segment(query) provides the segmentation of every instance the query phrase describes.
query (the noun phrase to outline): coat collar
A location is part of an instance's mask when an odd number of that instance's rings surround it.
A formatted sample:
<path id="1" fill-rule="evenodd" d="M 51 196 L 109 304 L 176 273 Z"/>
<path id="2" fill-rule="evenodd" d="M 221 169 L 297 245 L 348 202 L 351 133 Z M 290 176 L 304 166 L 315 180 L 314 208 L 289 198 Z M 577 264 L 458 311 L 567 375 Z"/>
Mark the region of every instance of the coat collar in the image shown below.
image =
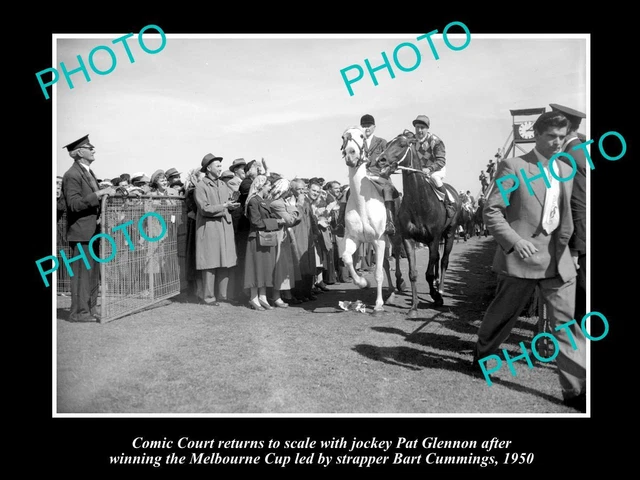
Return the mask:
<path id="1" fill-rule="evenodd" d="M 99 187 L 97 180 L 95 177 L 92 180 L 92 175 L 90 172 L 90 167 L 87 169 L 77 161 L 74 161 L 73 167 L 81 174 L 83 178 L 95 193 Z M 98 188 L 96 189 L 93 184 Z"/>
<path id="2" fill-rule="evenodd" d="M 209 177 L 210 176 L 205 176 L 202 180 L 207 184 L 210 186 L 218 186 L 221 184 L 219 183 L 224 183 L 219 178 L 215 180 Z"/>

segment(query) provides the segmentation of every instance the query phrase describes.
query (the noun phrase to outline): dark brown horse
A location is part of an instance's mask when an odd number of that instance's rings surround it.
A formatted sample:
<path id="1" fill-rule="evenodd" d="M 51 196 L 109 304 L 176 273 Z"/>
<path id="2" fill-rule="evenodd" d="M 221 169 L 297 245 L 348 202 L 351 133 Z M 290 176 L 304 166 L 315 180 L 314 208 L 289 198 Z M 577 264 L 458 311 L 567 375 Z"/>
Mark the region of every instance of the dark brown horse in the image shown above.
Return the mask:
<path id="1" fill-rule="evenodd" d="M 462 227 L 462 235 L 465 242 L 469 239 L 474 235 L 475 223 L 475 212 L 473 213 L 463 207 L 461 208 L 459 225 Z"/>
<path id="2" fill-rule="evenodd" d="M 434 188 L 422 171 L 416 148 L 417 139 L 412 132 L 406 130 L 389 142 L 379 158 L 386 160 L 392 172 L 401 169 L 403 181 L 403 199 L 397 215 L 396 228 L 403 241 L 407 256 L 412 293 L 412 305 L 408 314 L 411 319 L 417 316 L 418 299 L 416 286 L 417 272 L 414 242 L 421 242 L 429 247 L 429 262 L 425 276 L 430 288 L 430 294 L 436 307 L 444 305 L 442 296 L 446 270 L 448 269 L 449 258 L 461 212 L 461 203 L 457 192 L 451 185 L 445 184 L 446 189 L 450 192 L 455 202 L 456 212 L 451 218 L 447 217 L 444 204 L 438 197 Z M 439 248 L 442 244 L 443 248 L 442 255 Z"/>
<path id="3" fill-rule="evenodd" d="M 480 202 L 475 212 L 474 217 L 475 228 L 478 232 L 478 236 L 484 235 L 486 238 L 488 235 L 488 231 L 484 223 L 483 212 L 484 202 Z"/>

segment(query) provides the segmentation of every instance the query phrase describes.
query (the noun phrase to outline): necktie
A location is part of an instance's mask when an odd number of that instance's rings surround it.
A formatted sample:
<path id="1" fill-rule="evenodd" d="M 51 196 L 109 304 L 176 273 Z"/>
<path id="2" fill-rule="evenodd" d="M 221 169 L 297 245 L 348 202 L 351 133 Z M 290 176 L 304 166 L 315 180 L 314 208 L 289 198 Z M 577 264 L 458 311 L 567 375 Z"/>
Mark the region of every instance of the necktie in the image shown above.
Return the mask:
<path id="1" fill-rule="evenodd" d="M 91 183 L 92 187 L 95 190 L 93 191 L 98 191 L 99 189 L 99 188 L 95 175 L 92 170 L 89 170 Z"/>
<path id="2" fill-rule="evenodd" d="M 546 234 L 549 235 L 559 226 L 559 201 L 560 187 L 559 183 L 550 173 L 547 168 L 547 172 L 550 183 L 550 187 L 546 191 L 543 213 L 542 226 Z"/>

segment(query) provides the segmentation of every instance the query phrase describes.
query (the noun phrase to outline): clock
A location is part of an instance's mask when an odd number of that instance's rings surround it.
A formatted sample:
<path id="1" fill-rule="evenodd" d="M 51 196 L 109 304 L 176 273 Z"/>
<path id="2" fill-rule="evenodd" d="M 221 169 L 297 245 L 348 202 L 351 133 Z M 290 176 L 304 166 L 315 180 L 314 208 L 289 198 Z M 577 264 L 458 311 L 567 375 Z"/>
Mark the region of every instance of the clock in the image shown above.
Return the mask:
<path id="1" fill-rule="evenodd" d="M 534 138 L 533 123 L 532 121 L 526 121 L 517 125 L 517 132 L 519 137 L 523 140 L 530 140 Z"/>

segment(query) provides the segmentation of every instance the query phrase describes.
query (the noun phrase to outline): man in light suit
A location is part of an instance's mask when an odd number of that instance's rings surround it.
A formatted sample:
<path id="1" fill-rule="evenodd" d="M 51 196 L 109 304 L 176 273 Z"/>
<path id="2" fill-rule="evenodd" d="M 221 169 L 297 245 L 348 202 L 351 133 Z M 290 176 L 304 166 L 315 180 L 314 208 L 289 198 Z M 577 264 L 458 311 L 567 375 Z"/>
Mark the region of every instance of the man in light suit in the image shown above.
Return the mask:
<path id="1" fill-rule="evenodd" d="M 498 274 L 496 295 L 486 312 L 479 330 L 474 356 L 474 369 L 479 366 L 478 360 L 497 352 L 502 343 L 506 340 L 524 307 L 538 286 L 547 307 L 553 334 L 560 346 L 556 360 L 563 397 L 566 404 L 582 411 L 586 409 L 586 341 L 578 320 L 571 325 L 555 330 L 574 319 L 576 269 L 568 245 L 573 232 L 573 223 L 570 204 L 572 189 L 571 168 L 559 161 L 548 162 L 552 156 L 561 151 L 568 128 L 568 119 L 558 112 L 548 112 L 541 115 L 534 125 L 536 147 L 524 156 L 505 159 L 499 163 L 494 185 L 483 210 L 485 224 L 498 244 L 492 269 Z M 549 166 L 556 172 L 556 178 L 548 171 Z"/>
<path id="2" fill-rule="evenodd" d="M 90 166 L 95 160 L 95 148 L 89 141 L 88 135 L 63 147 L 68 150 L 70 156 L 74 159 L 74 163 L 63 176 L 62 189 L 67 210 L 67 239 L 70 248 L 73 252 L 73 258 L 78 258 L 81 254 L 87 259 L 88 267 L 80 259 L 70 264 L 74 274 L 70 279 L 71 289 L 71 304 L 69 322 L 91 322 L 97 320 L 97 298 L 99 283 L 99 266 L 89 251 L 89 242 L 95 234 L 100 232 L 99 220 L 101 198 L 105 195 L 111 195 L 115 193 L 115 189 L 111 187 L 100 189 L 96 178 Z M 98 246 L 100 242 L 94 241 L 93 246 L 94 254 L 99 258 Z"/>

